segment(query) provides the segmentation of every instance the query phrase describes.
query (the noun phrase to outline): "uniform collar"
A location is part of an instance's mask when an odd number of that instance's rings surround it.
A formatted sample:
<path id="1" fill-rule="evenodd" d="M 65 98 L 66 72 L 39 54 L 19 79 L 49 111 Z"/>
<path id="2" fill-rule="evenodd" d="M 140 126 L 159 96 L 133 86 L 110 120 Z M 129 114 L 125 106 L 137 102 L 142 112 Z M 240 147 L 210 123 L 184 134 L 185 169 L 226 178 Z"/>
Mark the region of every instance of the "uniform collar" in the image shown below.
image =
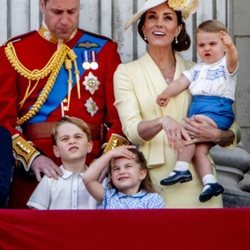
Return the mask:
<path id="1" fill-rule="evenodd" d="M 66 42 L 70 40 L 74 37 L 77 32 L 77 29 L 73 32 L 69 39 L 64 41 L 62 39 L 58 39 L 54 34 L 50 32 L 47 26 L 44 21 L 43 21 L 41 26 L 38 32 L 44 39 L 51 42 L 56 44 L 60 44 L 64 42 Z"/>

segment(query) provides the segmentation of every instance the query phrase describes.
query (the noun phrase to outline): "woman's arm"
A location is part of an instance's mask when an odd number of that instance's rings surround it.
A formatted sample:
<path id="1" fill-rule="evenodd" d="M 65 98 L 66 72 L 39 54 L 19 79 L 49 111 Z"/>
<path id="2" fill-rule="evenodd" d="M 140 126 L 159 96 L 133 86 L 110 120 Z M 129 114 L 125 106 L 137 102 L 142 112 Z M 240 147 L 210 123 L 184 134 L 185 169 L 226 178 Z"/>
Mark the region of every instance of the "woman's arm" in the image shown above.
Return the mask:
<path id="1" fill-rule="evenodd" d="M 234 135 L 233 131 L 229 130 L 225 131 L 220 130 L 220 135 L 217 140 L 217 144 L 224 147 L 225 146 L 229 146 L 234 143 L 235 137 L 235 133 Z"/>
<path id="2" fill-rule="evenodd" d="M 150 140 L 163 129 L 168 139 L 169 146 L 175 150 L 180 150 L 184 147 L 184 143 L 186 140 L 190 140 L 190 138 L 188 134 L 184 128 L 182 124 L 179 123 L 169 116 L 165 116 L 163 117 L 157 118 L 153 120 L 147 121 L 143 121 L 138 124 L 138 132 L 141 137 L 146 141 Z"/>
<path id="3" fill-rule="evenodd" d="M 162 127 L 161 118 L 156 118 L 156 119 L 145 121 L 141 121 L 138 125 L 138 132 L 141 138 L 142 138 L 146 141 L 148 141 L 150 140 L 162 130 Z"/>

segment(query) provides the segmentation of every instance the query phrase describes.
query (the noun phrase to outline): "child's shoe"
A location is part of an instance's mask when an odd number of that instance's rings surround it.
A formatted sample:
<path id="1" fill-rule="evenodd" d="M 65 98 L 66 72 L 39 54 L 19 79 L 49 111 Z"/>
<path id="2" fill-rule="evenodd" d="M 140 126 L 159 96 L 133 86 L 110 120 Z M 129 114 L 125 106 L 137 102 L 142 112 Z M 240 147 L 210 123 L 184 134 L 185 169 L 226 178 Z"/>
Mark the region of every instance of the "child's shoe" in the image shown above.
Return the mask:
<path id="1" fill-rule="evenodd" d="M 190 171 L 188 170 L 184 171 L 180 171 L 174 170 L 174 171 L 170 173 L 169 177 L 165 178 L 166 179 L 161 180 L 160 184 L 165 186 L 169 186 L 175 184 L 179 182 L 182 183 L 187 182 L 192 180 L 192 176 Z"/>
<path id="2" fill-rule="evenodd" d="M 214 196 L 217 196 L 224 192 L 224 188 L 218 183 L 210 183 L 206 185 L 210 186 L 202 192 L 199 197 L 200 202 L 205 202 L 209 200 Z"/>

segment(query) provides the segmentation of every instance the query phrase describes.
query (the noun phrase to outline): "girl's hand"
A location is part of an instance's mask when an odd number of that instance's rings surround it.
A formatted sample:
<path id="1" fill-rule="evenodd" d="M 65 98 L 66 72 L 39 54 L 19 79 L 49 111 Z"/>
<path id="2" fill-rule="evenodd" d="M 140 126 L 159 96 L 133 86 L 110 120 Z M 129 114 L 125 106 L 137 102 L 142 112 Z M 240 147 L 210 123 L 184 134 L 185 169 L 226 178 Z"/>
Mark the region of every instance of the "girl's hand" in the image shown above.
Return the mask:
<path id="1" fill-rule="evenodd" d="M 169 146 L 176 151 L 181 151 L 182 149 L 185 145 L 186 141 L 192 140 L 182 124 L 179 123 L 170 117 L 168 116 L 161 118 L 161 120 L 162 128 L 165 132 L 167 136 L 168 140 Z"/>
<path id="2" fill-rule="evenodd" d="M 128 149 L 134 149 L 137 147 L 134 145 L 121 145 L 123 146 L 119 146 L 107 152 L 106 154 L 111 154 L 109 155 L 113 158 L 117 158 L 124 157 L 129 159 L 133 159 L 134 158 L 134 154 Z"/>

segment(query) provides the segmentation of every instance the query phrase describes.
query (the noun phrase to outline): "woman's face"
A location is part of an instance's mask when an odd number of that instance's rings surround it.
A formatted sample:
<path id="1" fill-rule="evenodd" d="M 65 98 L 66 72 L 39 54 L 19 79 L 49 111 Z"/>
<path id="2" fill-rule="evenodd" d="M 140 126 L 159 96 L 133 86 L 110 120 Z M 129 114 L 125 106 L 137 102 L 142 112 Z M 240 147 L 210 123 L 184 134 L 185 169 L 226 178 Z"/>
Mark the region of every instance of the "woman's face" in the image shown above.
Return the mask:
<path id="1" fill-rule="evenodd" d="M 175 37 L 177 37 L 181 30 L 182 26 L 177 24 L 177 16 L 174 10 L 167 5 L 166 3 L 163 3 L 147 11 L 145 19 L 145 22 L 142 28 L 144 35 L 146 38 L 150 46 L 167 46 L 171 45 Z"/>

